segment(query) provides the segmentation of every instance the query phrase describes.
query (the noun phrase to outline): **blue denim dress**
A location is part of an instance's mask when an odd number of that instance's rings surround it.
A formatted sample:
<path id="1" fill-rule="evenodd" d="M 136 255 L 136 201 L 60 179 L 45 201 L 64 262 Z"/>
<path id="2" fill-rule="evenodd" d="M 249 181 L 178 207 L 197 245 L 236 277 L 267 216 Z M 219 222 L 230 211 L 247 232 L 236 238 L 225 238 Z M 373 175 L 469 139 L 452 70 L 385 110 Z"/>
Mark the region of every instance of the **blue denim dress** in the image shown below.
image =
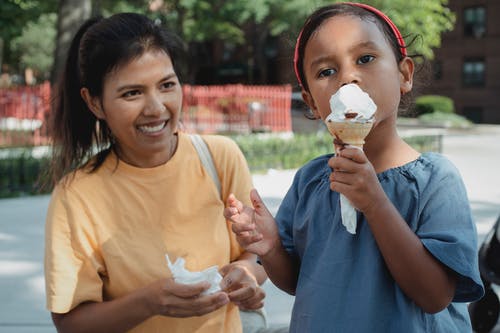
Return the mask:
<path id="1" fill-rule="evenodd" d="M 293 256 L 298 257 L 300 268 L 290 331 L 299 333 L 310 332 L 400 333 L 419 332 L 472 332 L 466 303 L 480 298 L 484 292 L 478 269 L 477 256 L 477 236 L 465 188 L 458 170 L 442 155 L 434 153 L 424 153 L 416 160 L 405 165 L 379 173 L 378 178 L 385 192 L 402 216 L 430 253 L 457 274 L 458 281 L 453 301 L 447 308 L 436 314 L 427 314 L 407 297 L 395 282 L 387 268 L 364 216 L 359 212 L 356 234 L 348 234 L 341 222 L 339 194 L 329 189 L 329 175 L 331 170 L 326 163 L 331 155 L 322 156 L 308 163 L 297 172 L 293 183 L 282 203 L 276 217 L 284 247 Z"/>

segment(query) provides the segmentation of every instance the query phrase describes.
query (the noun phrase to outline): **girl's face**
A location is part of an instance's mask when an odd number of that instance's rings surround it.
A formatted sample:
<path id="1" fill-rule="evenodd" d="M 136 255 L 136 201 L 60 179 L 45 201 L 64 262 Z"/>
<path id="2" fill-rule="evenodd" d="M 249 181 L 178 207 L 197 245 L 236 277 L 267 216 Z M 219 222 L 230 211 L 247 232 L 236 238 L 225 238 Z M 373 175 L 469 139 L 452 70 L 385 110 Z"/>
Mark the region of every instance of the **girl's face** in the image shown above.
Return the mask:
<path id="1" fill-rule="evenodd" d="M 367 92 L 377 105 L 377 111 L 375 115 L 375 126 L 387 120 L 395 121 L 401 94 L 409 91 L 412 85 L 413 63 L 410 58 L 406 58 L 399 64 L 386 38 L 377 25 L 370 21 L 366 21 L 354 16 L 342 15 L 327 19 L 311 36 L 305 48 L 303 67 L 309 90 L 302 92 L 304 99 L 309 105 L 316 116 L 324 120 L 330 113 L 329 99 L 341 86 L 351 83 L 356 83 L 362 89 Z"/>
<path id="2" fill-rule="evenodd" d="M 152 167 L 165 163 L 171 156 L 176 148 L 177 140 L 176 132 L 182 104 L 182 90 L 178 79 L 169 56 L 162 51 L 151 50 L 146 52 L 141 56 L 122 66 L 107 75 L 104 80 L 102 98 L 89 98 L 87 93 L 81 91 L 84 98 L 92 111 L 97 117 L 106 121 L 116 141 L 117 152 L 120 158 L 129 164 L 140 167 Z"/>

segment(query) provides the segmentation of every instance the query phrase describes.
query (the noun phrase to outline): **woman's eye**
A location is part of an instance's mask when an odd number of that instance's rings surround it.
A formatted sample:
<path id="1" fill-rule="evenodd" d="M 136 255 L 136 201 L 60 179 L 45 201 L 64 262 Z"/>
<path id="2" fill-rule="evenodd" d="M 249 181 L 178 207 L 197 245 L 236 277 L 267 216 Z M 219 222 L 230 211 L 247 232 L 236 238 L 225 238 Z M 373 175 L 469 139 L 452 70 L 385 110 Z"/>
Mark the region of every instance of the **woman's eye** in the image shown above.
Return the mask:
<path id="1" fill-rule="evenodd" d="M 163 89 L 168 89 L 174 86 L 175 84 L 175 82 L 169 81 L 162 83 L 161 86 Z"/>
<path id="2" fill-rule="evenodd" d="M 336 73 L 336 70 L 329 68 L 331 69 L 327 69 L 320 71 L 320 72 L 318 76 L 321 77 L 327 77 L 332 75 Z"/>
<path id="3" fill-rule="evenodd" d="M 136 96 L 140 94 L 140 91 L 138 90 L 133 90 L 125 92 L 122 96 L 126 98 L 132 97 Z"/>
<path id="4" fill-rule="evenodd" d="M 370 55 L 365 55 L 361 57 L 358 60 L 358 64 L 365 64 L 370 62 L 374 60 L 375 58 L 374 56 Z"/>

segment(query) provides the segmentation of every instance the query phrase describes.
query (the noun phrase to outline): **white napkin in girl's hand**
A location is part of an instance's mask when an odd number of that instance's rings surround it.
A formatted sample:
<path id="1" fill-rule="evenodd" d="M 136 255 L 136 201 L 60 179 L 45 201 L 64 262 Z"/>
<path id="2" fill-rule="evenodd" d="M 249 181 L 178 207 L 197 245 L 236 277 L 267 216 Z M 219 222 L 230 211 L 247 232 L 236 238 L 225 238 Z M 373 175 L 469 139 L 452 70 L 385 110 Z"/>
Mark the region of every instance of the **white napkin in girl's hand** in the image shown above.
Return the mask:
<path id="1" fill-rule="evenodd" d="M 175 282 L 183 284 L 193 284 L 201 282 L 206 281 L 210 283 L 210 288 L 201 294 L 211 294 L 221 290 L 219 283 L 222 281 L 222 277 L 218 271 L 218 265 L 212 266 L 202 271 L 197 272 L 193 272 L 189 271 L 185 268 L 185 260 L 179 256 L 173 264 L 172 264 L 169 258 L 168 254 L 165 254 L 168 266 L 173 276 Z"/>

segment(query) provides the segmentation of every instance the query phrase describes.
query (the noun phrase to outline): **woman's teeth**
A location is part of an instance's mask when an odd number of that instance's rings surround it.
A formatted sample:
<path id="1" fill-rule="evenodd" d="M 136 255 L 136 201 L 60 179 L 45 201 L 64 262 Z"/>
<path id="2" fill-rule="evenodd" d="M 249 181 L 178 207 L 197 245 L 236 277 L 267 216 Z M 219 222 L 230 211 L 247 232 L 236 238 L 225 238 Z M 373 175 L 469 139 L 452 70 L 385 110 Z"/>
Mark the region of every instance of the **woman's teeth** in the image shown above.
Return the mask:
<path id="1" fill-rule="evenodd" d="M 164 122 L 160 124 L 155 126 L 151 126 L 147 125 L 139 126 L 138 129 L 143 132 L 148 133 L 153 133 L 162 130 L 165 126 L 166 122 Z"/>

